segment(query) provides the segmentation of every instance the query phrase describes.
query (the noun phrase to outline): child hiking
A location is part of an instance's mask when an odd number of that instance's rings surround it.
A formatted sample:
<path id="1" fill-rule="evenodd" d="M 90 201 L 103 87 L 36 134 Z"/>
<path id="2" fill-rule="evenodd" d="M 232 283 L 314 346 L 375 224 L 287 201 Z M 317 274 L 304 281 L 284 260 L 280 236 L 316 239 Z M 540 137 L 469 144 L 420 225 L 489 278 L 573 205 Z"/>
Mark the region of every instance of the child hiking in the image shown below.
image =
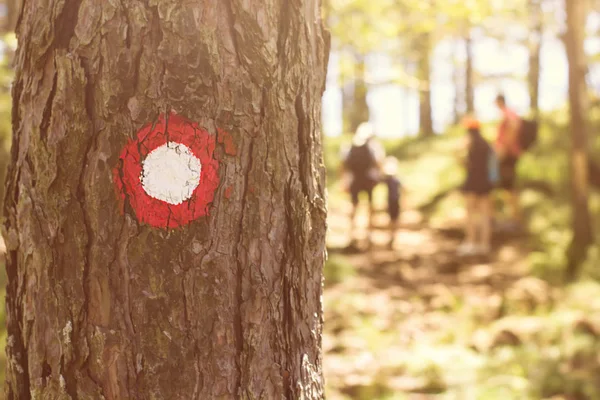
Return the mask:
<path id="1" fill-rule="evenodd" d="M 479 121 L 472 118 L 467 118 L 462 122 L 467 130 L 467 142 L 466 146 L 467 154 L 465 165 L 466 169 L 466 177 L 462 189 L 465 197 L 466 209 L 465 232 L 466 240 L 458 247 L 458 253 L 465 256 L 489 253 L 491 248 L 491 229 L 492 207 L 490 199 L 490 194 L 499 179 L 498 162 L 494 150 L 481 134 Z"/>
<path id="2" fill-rule="evenodd" d="M 396 158 L 392 157 L 386 157 L 383 164 L 383 181 L 387 187 L 387 209 L 389 217 L 389 226 L 390 236 L 389 247 L 393 248 L 397 230 L 401 210 L 404 197 L 404 191 L 401 183 L 397 176 L 398 172 L 398 162 Z"/>

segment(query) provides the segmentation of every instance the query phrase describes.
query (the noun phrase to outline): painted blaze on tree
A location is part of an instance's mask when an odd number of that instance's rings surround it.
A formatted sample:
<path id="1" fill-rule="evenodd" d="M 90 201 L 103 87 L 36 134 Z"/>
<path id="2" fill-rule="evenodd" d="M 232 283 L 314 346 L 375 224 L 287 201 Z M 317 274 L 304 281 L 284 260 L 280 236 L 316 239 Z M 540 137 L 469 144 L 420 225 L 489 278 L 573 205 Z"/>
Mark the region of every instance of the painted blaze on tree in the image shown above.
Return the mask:
<path id="1" fill-rule="evenodd" d="M 135 138 L 129 141 L 121 153 L 118 166 L 112 171 L 123 210 L 126 202 L 131 207 L 138 221 L 159 228 L 175 228 L 186 225 L 199 218 L 207 215 L 219 183 L 218 172 L 219 163 L 214 157 L 216 138 L 195 123 L 175 114 L 160 116 L 157 123 L 148 124 L 139 131 Z M 220 135 L 227 135 L 223 130 Z"/>
<path id="2" fill-rule="evenodd" d="M 7 290 L 8 358 L 6 393 L 8 399 L 48 398 L 81 399 L 223 399 L 322 398 L 321 341 L 321 287 L 325 229 L 324 177 L 319 121 L 328 47 L 319 14 L 319 1 L 291 0 L 284 2 L 223 0 L 210 2 L 150 1 L 50 0 L 44 3 L 24 2 L 18 30 L 17 76 L 14 85 L 14 141 L 5 202 L 8 286 Z M 145 134 L 152 146 L 129 148 Z M 192 129 L 201 144 L 188 140 Z M 115 184 L 123 197 L 115 196 Z"/>

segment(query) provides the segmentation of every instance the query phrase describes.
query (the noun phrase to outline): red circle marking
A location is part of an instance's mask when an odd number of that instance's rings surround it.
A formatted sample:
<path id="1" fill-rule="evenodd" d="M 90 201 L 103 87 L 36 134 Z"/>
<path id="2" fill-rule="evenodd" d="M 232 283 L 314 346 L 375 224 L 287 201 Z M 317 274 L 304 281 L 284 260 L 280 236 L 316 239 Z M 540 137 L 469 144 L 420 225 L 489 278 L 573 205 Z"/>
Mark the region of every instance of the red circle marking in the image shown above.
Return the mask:
<path id="1" fill-rule="evenodd" d="M 121 208 L 123 212 L 125 202 L 129 203 L 133 209 L 139 222 L 160 228 L 174 228 L 186 225 L 195 220 L 209 213 L 208 205 L 213 201 L 215 191 L 219 184 L 218 171 L 219 166 L 218 162 L 213 156 L 216 144 L 215 138 L 195 123 L 171 112 L 167 120 L 164 114 L 160 116 L 157 123 L 144 126 L 138 133 L 136 138 L 130 140 L 124 148 L 120 156 L 120 165 L 115 168 L 113 172 L 115 184 L 121 201 Z M 142 186 L 141 178 L 144 160 L 150 152 L 169 142 L 179 143 L 188 147 L 201 164 L 200 181 L 189 199 L 180 204 L 174 205 L 150 196 Z"/>

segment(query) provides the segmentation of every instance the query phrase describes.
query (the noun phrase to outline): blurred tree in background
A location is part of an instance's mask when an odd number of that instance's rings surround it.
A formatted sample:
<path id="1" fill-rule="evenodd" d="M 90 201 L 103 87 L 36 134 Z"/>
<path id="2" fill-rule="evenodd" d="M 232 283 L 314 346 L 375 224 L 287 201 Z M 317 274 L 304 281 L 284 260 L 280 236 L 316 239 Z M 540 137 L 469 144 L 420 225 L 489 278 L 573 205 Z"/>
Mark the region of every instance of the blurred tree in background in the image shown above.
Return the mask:
<path id="1" fill-rule="evenodd" d="M 587 63 L 584 47 L 586 18 L 589 4 L 587 0 L 566 0 L 567 31 L 565 36 L 565 40 L 569 65 L 569 98 L 571 123 L 570 128 L 572 140 L 571 156 L 571 179 L 573 222 L 573 237 L 568 256 L 567 279 L 575 279 L 580 266 L 587 257 L 588 248 L 593 242 L 592 221 L 590 217 L 589 202 L 588 140 L 589 124 L 588 118 L 589 108 L 588 92 L 586 83 Z"/>
<path id="2" fill-rule="evenodd" d="M 4 180 L 9 159 L 12 129 L 11 124 L 11 112 L 12 104 L 10 92 L 12 80 L 14 75 L 12 65 L 13 56 L 16 49 L 16 38 L 13 32 L 18 16 L 18 10 L 20 6 L 20 0 L 5 0 L 0 3 L 0 209 L 3 209 L 4 191 Z M 6 274 L 4 266 L 4 248 L 2 240 L 0 240 L 0 298 L 4 299 L 6 278 Z M 5 313 L 4 306 L 0 310 L 0 347 L 4 350 L 4 344 L 6 340 Z M 4 383 L 5 367 L 5 355 L 3 350 L 0 355 L 0 380 Z M 5 398 L 0 391 L 0 399 Z"/>
<path id="3" fill-rule="evenodd" d="M 4 195 L 4 178 L 9 157 L 11 129 L 11 104 L 10 91 L 13 74 L 12 67 L 12 57 L 16 48 L 16 39 L 14 33 L 14 29 L 16 22 L 20 5 L 20 0 L 5 0 L 0 6 L 3 11 L 0 21 L 0 25 L 2 34 L 0 38 L 1 43 L 0 68 L 0 183 L 0 208 L 2 207 Z"/>

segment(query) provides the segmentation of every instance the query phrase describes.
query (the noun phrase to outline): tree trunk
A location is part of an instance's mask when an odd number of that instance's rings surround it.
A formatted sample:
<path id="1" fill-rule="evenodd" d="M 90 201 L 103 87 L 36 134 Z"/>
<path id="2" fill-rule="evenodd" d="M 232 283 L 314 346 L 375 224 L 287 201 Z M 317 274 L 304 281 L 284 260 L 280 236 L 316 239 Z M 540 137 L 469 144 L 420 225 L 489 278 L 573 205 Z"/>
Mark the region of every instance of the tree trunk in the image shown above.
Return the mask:
<path id="1" fill-rule="evenodd" d="M 9 153 L 5 147 L 8 146 L 8 138 L 0 137 L 0 207 L 4 206 L 3 205 L 4 194 L 4 184 L 8 163 Z M 2 244 L 4 242 L 0 239 L 0 258 L 3 254 Z"/>
<path id="2" fill-rule="evenodd" d="M 3 131 L 0 135 L 0 210 L 3 206 L 4 192 L 4 184 L 6 171 L 9 160 L 9 153 L 7 149 L 10 147 L 10 134 L 5 135 Z M 23 0 L 6 0 L 5 3 L 7 11 L 2 28 L 3 33 L 14 32 L 22 1 Z M 14 59 L 14 53 L 13 46 L 5 45 L 3 49 L 5 64 L 0 67 L 4 71 L 0 71 L 1 74 L 12 74 L 12 70 Z M 2 87 L 0 90 L 3 92 L 8 89 Z M 1 240 L 0 241 L 0 248 L 2 247 Z M 0 249 L 0 255 L 2 252 Z"/>
<path id="3" fill-rule="evenodd" d="M 322 399 L 321 296 L 325 230 L 324 174 L 320 129 L 320 107 L 329 43 L 320 21 L 318 0 L 290 0 L 285 2 L 224 0 L 209 2 L 150 1 L 52 0 L 25 3 L 18 30 L 17 76 L 14 85 L 14 142 L 5 203 L 8 286 L 7 290 L 8 360 L 6 399 Z M 123 151 L 127 143 L 137 143 L 139 154 L 148 154 L 144 135 L 135 135 L 142 126 L 170 142 L 182 133 L 169 127 L 169 116 L 198 123 L 187 126 L 209 156 L 199 178 L 200 186 L 219 182 L 205 215 L 177 229 L 140 222 L 151 219 L 130 194 L 123 202 L 115 194 L 132 154 Z M 169 213 L 175 208 L 143 187 L 153 204 L 164 204 Z M 138 191 L 147 176 L 138 174 L 133 189 Z M 177 209 L 183 212 L 196 206 L 186 199 Z M 205 193 L 194 192 L 195 199 L 204 200 Z"/>
<path id="4" fill-rule="evenodd" d="M 431 72 L 430 57 L 430 34 L 427 33 L 422 34 L 417 42 L 418 61 L 417 72 L 421 87 L 419 92 L 420 106 L 419 110 L 420 134 L 425 137 L 432 136 L 434 133 L 432 116 L 431 93 L 431 81 L 430 76 Z"/>
<path id="5" fill-rule="evenodd" d="M 369 120 L 369 112 L 367 100 L 367 93 L 368 91 L 366 83 L 366 70 L 365 57 L 362 55 L 355 55 L 354 76 L 354 85 L 351 110 L 349 115 L 350 127 L 350 132 L 356 132 L 356 130 L 360 124 Z"/>
<path id="6" fill-rule="evenodd" d="M 471 34 L 468 28 L 465 38 L 466 59 L 465 80 L 465 87 L 466 109 L 467 113 L 470 114 L 474 113 L 475 109 L 474 101 L 475 101 L 474 87 L 473 52 L 473 46 Z"/>
<path id="7" fill-rule="evenodd" d="M 16 26 L 19 14 L 20 9 L 22 5 L 23 0 L 5 0 L 6 8 L 7 12 L 4 27 L 4 31 L 9 32 L 13 32 Z"/>
<path id="8" fill-rule="evenodd" d="M 540 69 L 540 63 L 543 28 L 543 16 L 540 0 L 528 0 L 529 12 L 531 24 L 531 33 L 529 36 L 529 60 L 528 83 L 530 99 L 530 108 L 536 118 L 537 118 L 539 111 L 539 91 Z"/>
<path id="9" fill-rule="evenodd" d="M 588 201 L 589 184 L 588 179 L 587 132 L 587 114 L 588 104 L 585 74 L 587 67 L 584 49 L 584 31 L 587 7 L 586 1 L 580 0 L 566 0 L 567 25 L 566 46 L 569 65 L 569 95 L 571 122 L 570 128 L 572 141 L 571 158 L 572 203 L 573 219 L 573 238 L 568 254 L 568 261 L 567 278 L 572 279 L 577 275 L 580 266 L 586 258 L 587 249 L 593 241 L 593 236 Z"/>
<path id="10" fill-rule="evenodd" d="M 342 78 L 341 81 L 341 99 L 342 121 L 342 128 L 343 134 L 353 134 L 352 126 L 355 124 L 351 120 L 352 110 L 352 106 L 354 102 L 353 97 L 353 93 L 354 89 L 351 83 Z"/>
<path id="11" fill-rule="evenodd" d="M 454 88 L 453 109 L 453 121 L 454 125 L 458 125 L 460 123 L 462 111 L 464 110 L 464 100 L 463 81 L 461 72 L 461 65 L 457 60 L 455 55 L 459 48 L 461 41 L 456 39 L 453 53 L 452 78 Z"/>

